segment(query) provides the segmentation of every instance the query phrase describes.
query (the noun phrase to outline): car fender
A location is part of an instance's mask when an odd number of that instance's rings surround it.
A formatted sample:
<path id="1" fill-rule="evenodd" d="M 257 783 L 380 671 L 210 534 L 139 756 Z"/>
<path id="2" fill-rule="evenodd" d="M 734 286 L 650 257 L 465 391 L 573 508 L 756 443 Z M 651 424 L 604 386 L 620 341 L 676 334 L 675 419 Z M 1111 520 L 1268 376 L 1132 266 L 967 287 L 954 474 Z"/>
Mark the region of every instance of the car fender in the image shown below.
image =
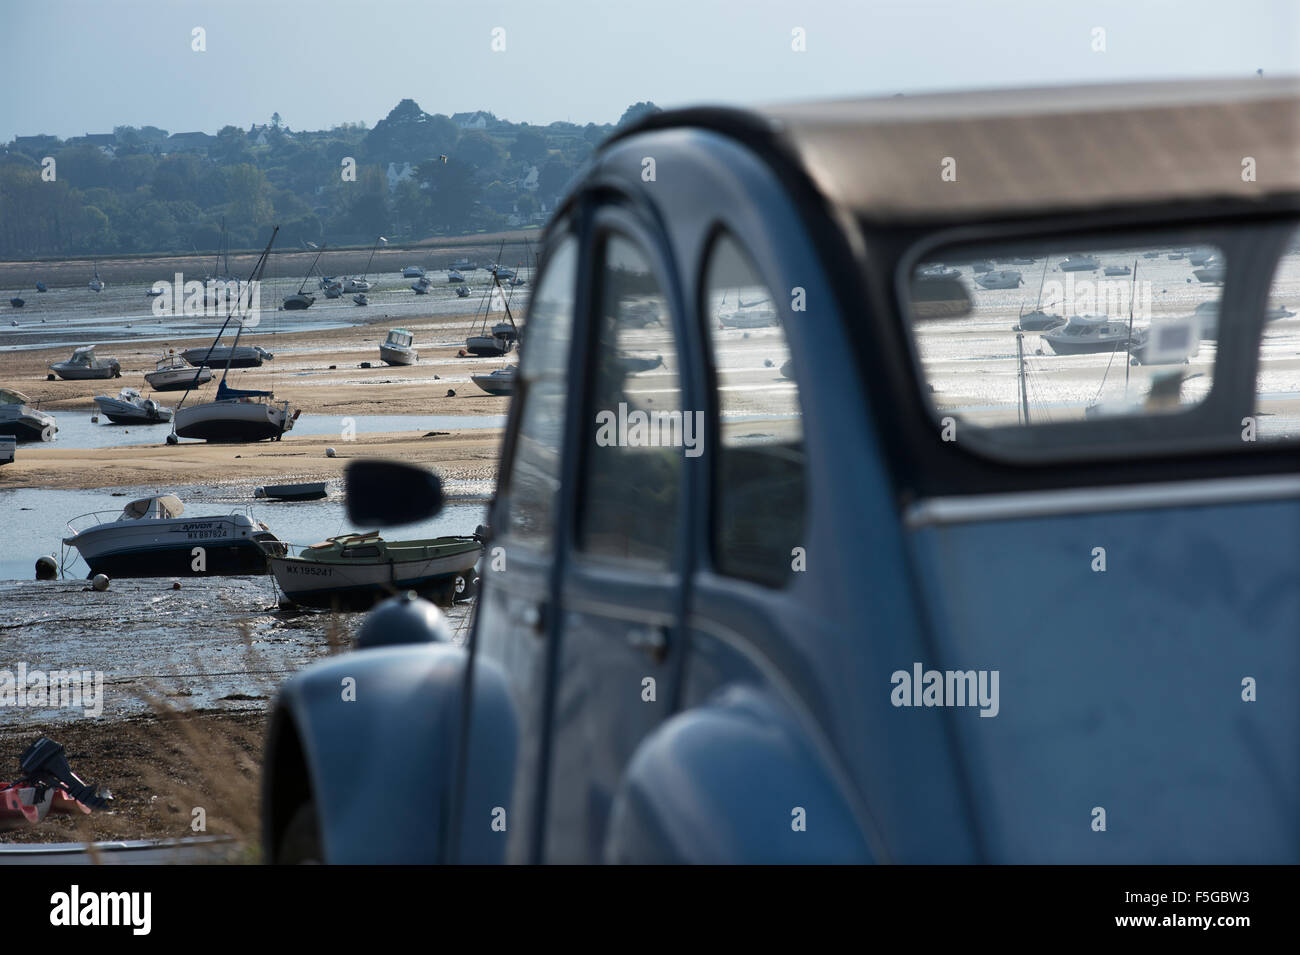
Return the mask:
<path id="1" fill-rule="evenodd" d="M 461 726 L 466 650 L 443 642 L 367 648 L 337 656 L 308 667 L 283 684 L 273 710 L 268 737 L 263 797 L 263 830 L 267 853 L 274 853 L 283 828 L 296 808 L 308 797 L 315 803 L 323 859 L 331 864 L 444 862 Z M 471 717 L 477 745 L 469 762 L 465 787 L 466 824 L 460 841 L 459 860 L 482 863 L 502 861 L 506 835 L 491 826 L 494 808 L 509 808 L 517 739 L 517 721 L 502 672 L 492 661 L 476 658 Z"/>
<path id="2" fill-rule="evenodd" d="M 730 687 L 715 695 L 708 703 L 671 718 L 639 744 L 615 796 L 605 843 L 605 861 L 618 863 L 783 864 L 858 863 L 874 861 L 868 843 L 850 805 L 803 728 L 774 698 L 749 687 Z"/>

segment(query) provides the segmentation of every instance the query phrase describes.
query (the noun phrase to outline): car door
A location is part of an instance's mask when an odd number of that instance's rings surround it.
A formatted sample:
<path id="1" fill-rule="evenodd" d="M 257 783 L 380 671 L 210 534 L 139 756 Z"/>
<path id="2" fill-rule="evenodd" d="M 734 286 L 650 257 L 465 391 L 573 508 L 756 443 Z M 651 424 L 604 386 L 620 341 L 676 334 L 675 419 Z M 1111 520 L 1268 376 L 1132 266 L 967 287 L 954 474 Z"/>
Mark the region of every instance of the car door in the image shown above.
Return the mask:
<path id="1" fill-rule="evenodd" d="M 484 560 L 484 571 L 474 634 L 475 652 L 502 668 L 507 676 L 520 734 L 511 806 L 465 805 L 460 810 L 461 826 L 496 825 L 507 840 L 507 861 L 533 861 L 538 837 L 539 781 L 544 773 L 546 700 L 549 684 L 550 635 L 553 627 L 561 499 L 569 377 L 578 287 L 579 243 L 571 223 L 562 220 L 550 233 L 539 278 L 527 315 L 516 390 L 490 522 L 494 533 Z M 470 729 L 469 751 L 493 746 L 493 740 Z"/>
<path id="2" fill-rule="evenodd" d="M 625 208 L 604 206 L 591 222 L 590 308 L 583 343 L 586 350 L 581 394 L 571 396 L 578 417 L 575 527 L 563 575 L 555 692 L 552 713 L 545 860 L 556 862 L 599 862 L 614 791 L 637 744 L 673 710 L 681 656 L 682 582 L 688 555 L 682 545 L 687 470 L 698 455 L 700 414 L 694 413 L 680 340 L 681 312 L 670 265 L 654 233 Z"/>
<path id="3" fill-rule="evenodd" d="M 1246 224 L 1175 232 L 1109 236 L 1092 248 L 1118 278 L 1056 276 L 1064 243 L 940 249 L 927 260 L 964 264 L 991 252 L 1031 259 L 1044 276 L 1041 300 L 1063 317 L 1089 312 L 1131 315 L 1135 338 L 1085 355 L 1057 349 L 1052 332 L 1029 336 L 1010 322 L 1034 303 L 1033 293 L 976 292 L 972 315 L 913 322 L 926 396 L 936 408 L 935 435 L 947 427 L 955 477 L 966 454 L 1014 462 L 1016 491 L 939 495 L 913 503 L 907 515 L 912 553 L 935 632 L 931 658 L 897 661 L 895 707 L 914 722 L 932 706 L 946 712 L 972 772 L 975 815 L 990 861 L 1016 863 L 1293 863 L 1297 860 L 1296 807 L 1300 792 L 1300 642 L 1300 485 L 1294 470 L 1298 255 L 1282 253 L 1273 292 L 1293 308 L 1266 313 L 1272 266 L 1286 246 L 1276 226 Z M 1089 468 L 1108 455 L 1124 462 L 1121 480 L 1089 481 Z M 1225 280 L 1186 261 L 1199 250 L 1220 263 Z M 1108 292 L 1133 294 L 1118 308 Z"/>

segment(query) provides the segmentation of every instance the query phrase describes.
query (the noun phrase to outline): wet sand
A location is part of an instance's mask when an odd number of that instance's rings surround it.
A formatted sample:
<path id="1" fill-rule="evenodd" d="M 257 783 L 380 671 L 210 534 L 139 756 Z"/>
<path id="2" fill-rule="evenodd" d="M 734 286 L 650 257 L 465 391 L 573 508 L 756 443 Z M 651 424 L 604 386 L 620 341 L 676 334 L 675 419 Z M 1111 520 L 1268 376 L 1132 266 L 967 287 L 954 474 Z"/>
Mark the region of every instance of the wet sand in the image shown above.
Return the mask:
<path id="1" fill-rule="evenodd" d="M 161 443 L 166 434 L 159 427 L 158 444 L 96 449 L 64 449 L 55 442 L 22 444 L 15 462 L 0 469 L 0 486 L 79 488 L 196 483 L 219 473 L 225 481 L 338 478 L 349 459 L 386 456 L 434 467 L 447 479 L 493 480 L 501 435 L 500 429 L 484 428 L 425 436 L 430 429 L 391 434 L 359 434 L 352 441 L 344 438 L 344 419 L 353 415 L 477 416 L 506 414 L 510 399 L 483 394 L 469 379 L 469 374 L 500 367 L 502 360 L 458 356 L 475 316 L 466 314 L 407 325 L 415 332 L 421 363 L 403 368 L 381 365 L 377 350 L 389 327 L 385 319 L 352 328 L 257 337 L 276 357 L 259 368 L 232 370 L 229 381 L 234 387 L 270 390 L 306 415 L 337 417 L 339 431 L 323 436 L 286 434 L 282 441 L 244 444 Z M 47 382 L 48 363 L 68 357 L 66 347 L 7 353 L 0 357 L 3 382 L 54 414 L 92 414 L 94 394 L 115 394 L 124 386 L 148 391 L 142 375 L 153 368 L 156 350 L 119 343 L 98 349 L 102 357 L 116 357 L 123 366 L 120 380 Z M 184 392 L 151 393 L 164 405 L 175 408 Z M 171 344 L 176 350 L 208 344 L 206 340 L 178 340 Z M 216 390 L 212 382 L 188 400 L 204 400 Z M 326 447 L 335 447 L 338 457 L 326 458 Z"/>

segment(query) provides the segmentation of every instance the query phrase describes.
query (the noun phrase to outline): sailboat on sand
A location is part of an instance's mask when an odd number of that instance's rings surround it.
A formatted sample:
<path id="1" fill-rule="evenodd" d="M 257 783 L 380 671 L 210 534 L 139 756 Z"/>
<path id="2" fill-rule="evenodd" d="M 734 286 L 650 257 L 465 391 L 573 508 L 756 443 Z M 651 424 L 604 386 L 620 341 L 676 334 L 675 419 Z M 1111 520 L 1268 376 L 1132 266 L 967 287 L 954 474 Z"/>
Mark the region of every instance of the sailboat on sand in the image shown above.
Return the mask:
<path id="1" fill-rule="evenodd" d="M 215 400 L 187 407 L 183 405 L 189 393 L 189 388 L 177 408 L 173 420 L 174 430 L 167 440 L 169 444 L 176 444 L 179 437 L 200 439 L 212 442 L 249 442 L 269 439 L 280 440 L 284 432 L 291 429 L 300 412 L 289 413 L 289 401 L 275 402 L 272 391 L 232 389 L 225 383 L 230 370 L 228 365 L 222 373 Z M 244 315 L 229 310 L 226 319 L 209 349 L 216 349 L 223 334 L 232 321 L 239 325 L 232 351 L 236 349 L 245 324 Z M 276 226 L 249 279 L 248 287 L 253 288 L 260 280 L 279 228 Z M 238 307 L 242 310 L 246 303 L 241 298 Z"/>

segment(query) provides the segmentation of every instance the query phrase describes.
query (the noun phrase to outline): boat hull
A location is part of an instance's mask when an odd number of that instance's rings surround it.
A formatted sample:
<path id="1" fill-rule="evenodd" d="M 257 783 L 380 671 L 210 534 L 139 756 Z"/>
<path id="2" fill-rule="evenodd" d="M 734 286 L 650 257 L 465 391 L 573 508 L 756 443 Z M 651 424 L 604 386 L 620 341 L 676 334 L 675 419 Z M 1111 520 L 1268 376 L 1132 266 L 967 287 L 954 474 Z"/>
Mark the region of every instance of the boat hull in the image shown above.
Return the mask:
<path id="1" fill-rule="evenodd" d="M 198 387 L 210 381 L 213 377 L 211 371 L 206 368 L 191 368 L 187 369 L 170 369 L 162 371 L 157 371 L 145 374 L 144 378 L 154 391 L 179 391 Z"/>
<path id="2" fill-rule="evenodd" d="M 0 436 L 14 437 L 17 442 L 35 442 L 51 440 L 57 429 L 53 417 L 33 412 L 29 412 L 13 417 L 0 418 Z"/>
<path id="3" fill-rule="evenodd" d="M 499 357 L 507 354 L 510 348 L 509 344 L 491 336 L 473 336 L 467 339 L 466 350 L 471 354 L 482 357 Z"/>
<path id="4" fill-rule="evenodd" d="M 246 443 L 278 438 L 293 425 L 283 408 L 270 406 L 259 402 L 217 401 L 180 409 L 175 415 L 176 431 L 178 437 L 200 439 L 215 443 Z"/>
<path id="5" fill-rule="evenodd" d="M 475 385 L 488 394 L 495 396 L 512 396 L 515 390 L 515 377 L 494 376 L 489 374 L 487 375 L 471 375 L 471 379 Z"/>
<path id="6" fill-rule="evenodd" d="M 101 413 L 115 424 L 126 424 L 147 425 L 165 423 L 171 420 L 172 410 L 168 408 L 159 408 L 152 412 L 125 402 L 112 399 L 95 398 L 96 403 Z"/>
<path id="7" fill-rule="evenodd" d="M 108 365 L 101 367 L 68 366 L 63 363 L 56 363 L 49 366 L 62 380 L 96 380 L 120 377 L 120 367 L 113 365 Z"/>
<path id="8" fill-rule="evenodd" d="M 182 357 L 188 362 L 196 367 L 203 366 L 210 368 L 238 368 L 261 367 L 264 359 L 270 357 L 257 350 L 240 348 L 238 352 L 215 351 L 209 356 L 207 347 L 182 351 Z"/>
<path id="9" fill-rule="evenodd" d="M 418 360 L 418 352 L 408 348 L 397 348 L 382 344 L 379 349 L 381 360 L 390 365 L 402 366 L 415 365 Z"/>
<path id="10" fill-rule="evenodd" d="M 412 590 L 446 606 L 454 600 L 457 577 L 463 578 L 471 572 L 481 552 L 479 547 L 460 554 L 426 559 L 373 562 L 320 562 L 298 557 L 274 557 L 270 559 L 271 570 L 287 599 L 300 606 L 330 609 L 363 610 L 392 595 Z"/>
<path id="11" fill-rule="evenodd" d="M 1111 340 L 1074 341 L 1050 338 L 1045 335 L 1043 339 L 1050 346 L 1056 355 L 1075 355 L 1109 353 L 1117 349 L 1122 350 L 1127 346 L 1124 338 Z"/>
<path id="12" fill-rule="evenodd" d="M 307 501 L 323 499 L 328 496 L 328 489 L 327 482 L 313 482 L 293 485 L 269 485 L 261 487 L 256 495 L 270 500 L 291 502 L 296 501 Z"/>
<path id="13" fill-rule="evenodd" d="M 180 518 L 171 520 L 140 522 L 115 522 L 96 526 L 65 540 L 65 544 L 76 548 L 89 568 L 88 577 L 102 572 L 110 577 L 232 576 L 261 575 L 269 573 L 267 547 L 283 552 L 284 546 L 272 535 L 255 527 L 245 516 L 230 515 L 222 517 Z M 196 570 L 196 548 L 202 548 L 202 570 Z"/>

